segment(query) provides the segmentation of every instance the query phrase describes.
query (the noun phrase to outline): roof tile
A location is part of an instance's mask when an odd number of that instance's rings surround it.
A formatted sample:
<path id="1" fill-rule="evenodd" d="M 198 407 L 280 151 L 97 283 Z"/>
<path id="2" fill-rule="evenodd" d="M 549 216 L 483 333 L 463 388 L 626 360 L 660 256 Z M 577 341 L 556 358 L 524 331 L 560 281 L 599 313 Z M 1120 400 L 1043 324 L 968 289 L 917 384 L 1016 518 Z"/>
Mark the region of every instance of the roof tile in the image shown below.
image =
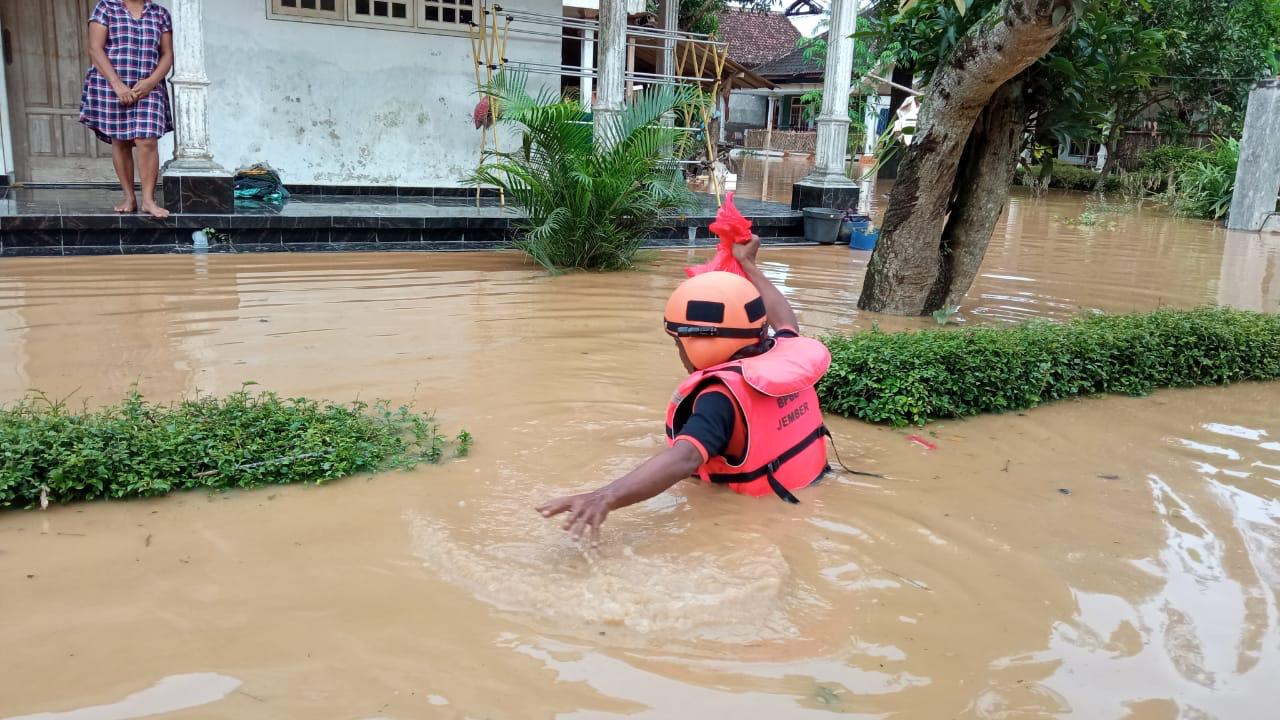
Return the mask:
<path id="1" fill-rule="evenodd" d="M 735 9 L 728 9 L 720 15 L 719 38 L 728 43 L 729 57 L 748 68 L 753 68 L 777 59 L 795 50 L 797 42 L 802 36 L 790 20 L 780 13 Z"/>

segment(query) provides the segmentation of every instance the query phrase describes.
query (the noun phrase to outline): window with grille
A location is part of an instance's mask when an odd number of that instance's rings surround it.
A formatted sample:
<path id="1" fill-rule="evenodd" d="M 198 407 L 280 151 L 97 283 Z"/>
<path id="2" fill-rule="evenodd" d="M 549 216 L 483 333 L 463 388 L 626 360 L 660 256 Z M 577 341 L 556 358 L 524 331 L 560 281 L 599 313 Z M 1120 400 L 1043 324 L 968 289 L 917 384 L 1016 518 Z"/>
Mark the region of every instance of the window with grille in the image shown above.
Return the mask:
<path id="1" fill-rule="evenodd" d="M 423 26 L 446 25 L 461 25 L 466 26 L 474 20 L 474 0 L 418 0 L 420 6 L 419 21 Z"/>
<path id="2" fill-rule="evenodd" d="M 345 14 L 342 5 L 345 0 L 272 0 L 272 9 L 276 14 L 296 16 L 335 19 L 343 19 Z"/>
<path id="3" fill-rule="evenodd" d="M 470 24 L 480 21 L 482 0 L 269 0 L 270 16 L 281 20 L 301 20 L 358 26 L 378 26 L 399 30 L 415 30 L 425 32 L 465 33 Z"/>
<path id="4" fill-rule="evenodd" d="M 348 0 L 348 19 L 352 21 L 382 24 L 411 26 L 416 25 L 413 10 L 414 0 Z"/>

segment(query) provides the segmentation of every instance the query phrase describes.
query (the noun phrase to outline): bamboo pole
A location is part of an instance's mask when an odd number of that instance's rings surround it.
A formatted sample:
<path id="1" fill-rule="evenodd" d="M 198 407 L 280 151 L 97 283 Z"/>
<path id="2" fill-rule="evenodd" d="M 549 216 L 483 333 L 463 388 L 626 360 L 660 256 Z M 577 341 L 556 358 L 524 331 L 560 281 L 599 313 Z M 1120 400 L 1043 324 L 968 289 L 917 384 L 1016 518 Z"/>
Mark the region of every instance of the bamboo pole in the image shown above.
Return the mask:
<path id="1" fill-rule="evenodd" d="M 483 62 L 482 57 L 487 25 L 485 17 L 485 6 L 483 2 L 475 9 L 480 14 L 479 23 L 473 22 L 469 25 L 468 30 L 471 41 L 477 91 L 483 98 L 487 98 L 487 89 L 484 83 L 482 71 Z M 485 158 L 487 143 L 487 128 L 482 121 L 481 127 L 480 158 L 479 163 L 483 165 Z M 477 184 L 475 194 L 476 207 L 479 208 L 481 203 L 481 186 Z"/>
<path id="2" fill-rule="evenodd" d="M 501 152 L 497 124 L 500 111 L 499 99 L 488 91 L 493 82 L 495 70 L 500 70 L 506 63 L 506 49 L 512 18 L 508 14 L 500 23 L 499 18 L 500 13 L 490 10 L 486 3 L 480 2 L 476 8 L 480 22 L 472 22 L 468 28 L 475 68 L 475 78 L 478 92 L 482 98 L 488 101 L 490 123 L 482 122 L 481 128 L 480 156 L 482 165 L 490 147 L 494 153 Z M 476 193 L 476 208 L 481 206 L 482 188 L 477 184 Z M 500 206 L 505 207 L 505 192 L 499 187 Z"/>

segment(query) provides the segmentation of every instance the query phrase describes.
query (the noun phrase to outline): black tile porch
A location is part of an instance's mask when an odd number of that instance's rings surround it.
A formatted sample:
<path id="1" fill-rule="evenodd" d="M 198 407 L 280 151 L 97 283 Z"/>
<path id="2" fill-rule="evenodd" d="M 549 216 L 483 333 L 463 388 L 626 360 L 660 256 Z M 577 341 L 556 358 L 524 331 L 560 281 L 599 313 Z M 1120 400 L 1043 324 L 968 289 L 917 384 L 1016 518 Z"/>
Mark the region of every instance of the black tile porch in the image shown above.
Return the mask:
<path id="1" fill-rule="evenodd" d="M 17 187 L 0 190 L 0 257 L 193 252 L 193 231 L 210 227 L 218 232 L 210 241 L 209 252 L 424 251 L 488 250 L 508 247 L 519 213 L 486 196 L 477 207 L 474 195 L 462 197 L 443 193 L 432 195 L 296 195 L 282 207 L 237 208 L 234 214 L 179 214 L 162 221 L 141 215 L 117 215 L 112 210 L 119 192 L 105 189 Z M 803 216 L 782 204 L 738 199 L 738 209 L 753 222 L 757 233 L 769 244 L 803 244 Z M 715 244 L 707 228 L 715 214 L 715 201 L 709 196 L 699 196 L 702 209 L 673 220 L 646 243 L 649 248 Z"/>

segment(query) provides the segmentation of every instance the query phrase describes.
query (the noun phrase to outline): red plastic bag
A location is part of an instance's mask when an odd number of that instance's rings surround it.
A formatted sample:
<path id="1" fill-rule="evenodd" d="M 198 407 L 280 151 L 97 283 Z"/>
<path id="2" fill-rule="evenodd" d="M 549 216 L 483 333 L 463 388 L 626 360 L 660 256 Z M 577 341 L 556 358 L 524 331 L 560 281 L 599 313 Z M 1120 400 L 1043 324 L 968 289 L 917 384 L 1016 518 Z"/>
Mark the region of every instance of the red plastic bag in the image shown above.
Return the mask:
<path id="1" fill-rule="evenodd" d="M 733 201 L 734 193 L 728 193 L 725 202 L 719 210 L 716 219 L 708 228 L 721 239 L 716 252 L 711 261 L 700 265 L 686 268 L 685 273 L 690 277 L 713 271 L 726 271 L 745 277 L 745 273 L 732 253 L 732 246 L 736 243 L 746 243 L 752 238 L 752 223 L 737 210 Z"/>

